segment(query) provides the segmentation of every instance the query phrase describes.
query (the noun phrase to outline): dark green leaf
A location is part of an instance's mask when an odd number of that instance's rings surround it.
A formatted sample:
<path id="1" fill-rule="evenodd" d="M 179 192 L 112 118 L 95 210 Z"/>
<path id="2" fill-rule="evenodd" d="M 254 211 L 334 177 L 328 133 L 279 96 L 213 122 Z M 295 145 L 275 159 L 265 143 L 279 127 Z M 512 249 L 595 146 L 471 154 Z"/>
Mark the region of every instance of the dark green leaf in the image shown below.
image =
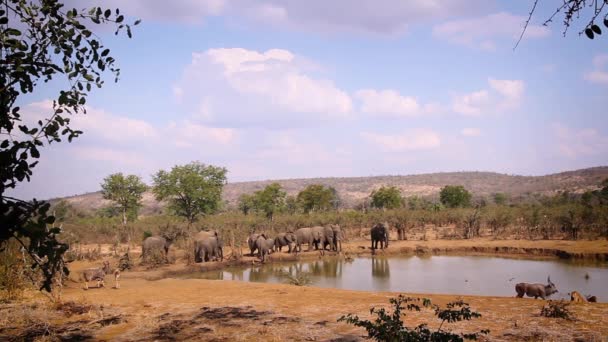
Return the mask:
<path id="1" fill-rule="evenodd" d="M 110 51 L 109 49 L 106 49 L 102 51 L 101 56 L 104 57 L 108 55 Z"/>
<path id="2" fill-rule="evenodd" d="M 602 32 L 599 26 L 597 25 L 592 25 L 591 28 L 595 34 L 601 35 Z"/>
<path id="3" fill-rule="evenodd" d="M 105 18 L 107 18 L 111 15 L 111 11 L 110 9 L 106 9 L 104 13 Z"/>
<path id="4" fill-rule="evenodd" d="M 604 22 L 604 24 L 608 29 L 608 18 L 605 18 L 603 22 Z"/>
<path id="5" fill-rule="evenodd" d="M 135 21 L 134 24 L 135 25 L 139 25 L 141 23 L 141 19 L 140 21 L 139 19 Z"/>
<path id="6" fill-rule="evenodd" d="M 116 19 L 117 24 L 118 23 L 120 23 L 124 20 L 124 16 L 123 15 L 119 15 Z"/>
<path id="7" fill-rule="evenodd" d="M 34 147 L 32 147 L 30 151 L 31 156 L 34 158 L 40 158 L 40 154 L 38 150 Z"/>
<path id="8" fill-rule="evenodd" d="M 588 28 L 586 30 L 585 28 L 585 33 L 588 38 L 590 39 L 594 39 L 594 33 L 592 29 Z"/>
<path id="9" fill-rule="evenodd" d="M 3 25 L 8 23 L 8 17 L 0 17 L 0 24 L 2 24 Z"/>

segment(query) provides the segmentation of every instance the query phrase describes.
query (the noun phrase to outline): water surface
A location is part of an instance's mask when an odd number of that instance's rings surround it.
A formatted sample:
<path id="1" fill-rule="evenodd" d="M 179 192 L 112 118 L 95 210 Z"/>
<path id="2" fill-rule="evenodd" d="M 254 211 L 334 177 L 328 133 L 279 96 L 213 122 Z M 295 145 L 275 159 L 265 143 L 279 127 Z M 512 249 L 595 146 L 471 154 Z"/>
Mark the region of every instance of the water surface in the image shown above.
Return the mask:
<path id="1" fill-rule="evenodd" d="M 504 296 L 515 296 L 514 286 L 517 282 L 545 283 L 549 274 L 560 292 L 550 297 L 553 299 L 566 298 L 568 292 L 575 290 L 584 295 L 589 294 L 597 296 L 598 301 L 608 302 L 608 264 L 583 264 L 569 261 L 555 260 L 528 260 L 494 257 L 472 256 L 401 256 L 399 257 L 381 257 L 357 258 L 349 262 L 339 258 L 325 258 L 321 260 L 267 264 L 259 266 L 238 268 L 229 268 L 222 270 L 189 274 L 183 277 L 190 278 L 217 279 L 275 283 L 286 282 L 285 273 L 308 272 L 313 286 L 355 290 L 447 294 Z"/>

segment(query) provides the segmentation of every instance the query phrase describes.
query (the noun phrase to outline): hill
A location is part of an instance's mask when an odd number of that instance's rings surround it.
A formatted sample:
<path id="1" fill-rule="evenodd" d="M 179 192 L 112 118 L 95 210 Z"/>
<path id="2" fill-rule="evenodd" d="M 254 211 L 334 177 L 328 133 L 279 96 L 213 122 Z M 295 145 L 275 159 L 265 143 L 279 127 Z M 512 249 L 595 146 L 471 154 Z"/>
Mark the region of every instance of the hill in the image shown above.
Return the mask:
<path id="1" fill-rule="evenodd" d="M 262 189 L 267 185 L 277 181 L 289 195 L 295 195 L 302 189 L 311 184 L 321 184 L 334 187 L 337 191 L 344 207 L 352 207 L 363 201 L 373 190 L 385 185 L 398 187 L 404 196 L 417 196 L 429 198 L 436 198 L 442 186 L 453 184 L 462 185 L 476 196 L 488 196 L 498 192 L 506 193 L 512 198 L 525 198 L 533 194 L 551 195 L 561 191 L 568 191 L 578 193 L 597 188 L 601 181 L 608 178 L 608 166 L 602 166 L 541 176 L 527 176 L 511 175 L 489 172 L 452 172 L 399 176 L 380 176 L 366 177 L 291 179 L 241 182 L 230 183 L 225 186 L 223 196 L 224 201 L 230 206 L 236 205 L 239 196 L 244 193 L 250 193 Z M 86 212 L 90 212 L 108 205 L 109 201 L 103 200 L 100 192 L 86 194 L 51 200 L 52 203 L 63 199 L 69 202 L 74 208 Z M 161 212 L 163 205 L 155 200 L 151 192 L 144 193 L 142 214 L 147 215 Z"/>

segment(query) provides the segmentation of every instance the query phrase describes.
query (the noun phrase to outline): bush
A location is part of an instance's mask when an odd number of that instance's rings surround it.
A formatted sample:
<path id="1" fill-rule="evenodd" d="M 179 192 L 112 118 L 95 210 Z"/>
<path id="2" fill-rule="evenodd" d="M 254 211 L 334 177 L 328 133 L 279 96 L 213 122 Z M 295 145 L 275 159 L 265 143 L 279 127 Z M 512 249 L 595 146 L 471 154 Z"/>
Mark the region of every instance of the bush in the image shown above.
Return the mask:
<path id="1" fill-rule="evenodd" d="M 312 284 L 312 280 L 310 278 L 310 274 L 311 273 L 307 272 L 298 271 L 295 275 L 288 272 L 286 272 L 282 275 L 286 278 L 285 283 L 297 286 L 306 286 Z"/>
<path id="2" fill-rule="evenodd" d="M 392 314 L 383 308 L 379 309 L 373 308 L 370 310 L 371 314 L 375 314 L 377 318 L 372 321 L 366 320 L 361 320 L 358 316 L 350 314 L 339 318 L 338 322 L 346 321 L 346 323 L 365 328 L 368 334 L 368 337 L 377 341 L 462 341 L 466 339 L 475 340 L 483 334 L 488 334 L 490 330 L 482 330 L 479 332 L 464 334 L 466 333 L 458 334 L 442 329 L 444 322 L 448 323 L 482 317 L 479 313 L 472 311 L 468 305 L 461 300 L 449 303 L 445 309 L 431 303 L 429 299 L 412 298 L 400 295 L 396 298 L 392 298 L 389 300 L 394 308 Z M 433 309 L 435 316 L 441 320 L 439 328 L 435 331 L 431 331 L 425 323 L 412 328 L 405 326 L 402 320 L 402 312 L 404 308 L 410 311 L 421 311 L 420 302 L 423 307 Z"/>
<path id="3" fill-rule="evenodd" d="M 559 318 L 569 320 L 574 320 L 574 315 L 568 308 L 571 302 L 566 302 L 562 300 L 558 301 L 550 301 L 541 309 L 541 316 L 552 318 Z"/>

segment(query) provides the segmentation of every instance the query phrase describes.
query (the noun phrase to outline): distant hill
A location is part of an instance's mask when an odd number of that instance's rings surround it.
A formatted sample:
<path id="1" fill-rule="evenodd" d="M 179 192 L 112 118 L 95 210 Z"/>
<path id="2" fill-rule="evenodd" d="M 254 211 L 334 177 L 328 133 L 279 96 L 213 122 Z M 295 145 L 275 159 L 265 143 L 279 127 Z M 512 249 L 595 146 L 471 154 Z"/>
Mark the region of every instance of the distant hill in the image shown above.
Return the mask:
<path id="1" fill-rule="evenodd" d="M 437 198 L 441 187 L 448 185 L 462 185 L 476 196 L 487 196 L 499 192 L 503 192 L 514 198 L 524 198 L 535 193 L 550 195 L 562 191 L 568 191 L 578 193 L 597 188 L 601 181 L 608 178 L 608 166 L 602 166 L 541 176 L 523 176 L 502 174 L 490 172 L 452 172 L 399 176 L 380 176 L 366 177 L 291 179 L 242 182 L 228 183 L 224 189 L 223 198 L 230 207 L 236 205 L 239 196 L 244 193 L 250 193 L 262 189 L 267 185 L 277 181 L 286 190 L 289 195 L 295 195 L 305 187 L 311 184 L 321 184 L 334 187 L 337 191 L 344 207 L 352 207 L 363 201 L 374 190 L 384 185 L 399 187 L 405 197 L 415 195 L 428 198 Z M 76 209 L 87 212 L 91 212 L 108 205 L 109 201 L 103 200 L 100 192 L 86 194 L 50 200 L 56 202 L 63 199 L 67 201 Z M 163 205 L 155 200 L 151 192 L 144 193 L 142 215 L 148 215 L 161 212 Z"/>

